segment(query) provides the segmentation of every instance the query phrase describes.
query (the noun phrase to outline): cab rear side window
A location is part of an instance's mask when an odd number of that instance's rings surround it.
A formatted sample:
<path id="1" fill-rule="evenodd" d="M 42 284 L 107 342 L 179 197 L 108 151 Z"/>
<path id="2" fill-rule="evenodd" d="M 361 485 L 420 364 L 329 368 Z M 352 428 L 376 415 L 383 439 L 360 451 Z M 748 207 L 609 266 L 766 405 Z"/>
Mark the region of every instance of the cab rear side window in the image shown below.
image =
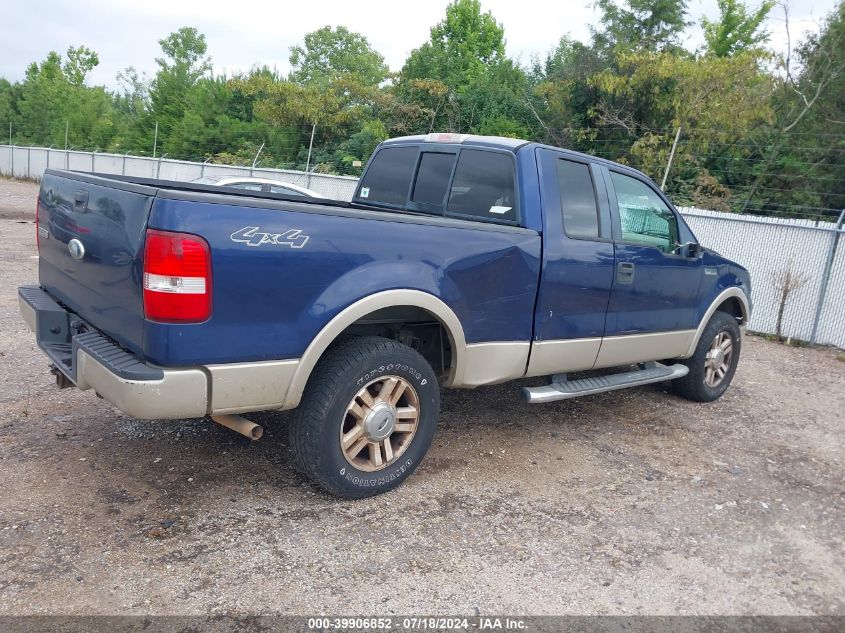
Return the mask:
<path id="1" fill-rule="evenodd" d="M 464 149 L 460 152 L 447 207 L 447 213 L 464 216 L 473 216 L 477 219 L 512 222 L 516 220 L 515 173 L 513 159 L 504 153 L 470 149 Z"/>
<path id="2" fill-rule="evenodd" d="M 422 152 L 413 193 L 411 197 L 412 202 L 428 205 L 433 205 L 442 208 L 449 186 L 456 155 L 449 153 Z"/>
<path id="3" fill-rule="evenodd" d="M 564 229 L 568 237 L 587 239 L 594 239 L 599 237 L 599 227 L 598 208 L 589 165 L 558 158 L 556 168 L 559 188 Z"/>
<path id="4" fill-rule="evenodd" d="M 408 193 L 413 175 L 418 152 L 418 146 L 406 146 L 404 147 L 383 148 L 379 151 L 366 171 L 359 190 L 358 197 L 361 201 L 401 206 L 406 205 Z"/>

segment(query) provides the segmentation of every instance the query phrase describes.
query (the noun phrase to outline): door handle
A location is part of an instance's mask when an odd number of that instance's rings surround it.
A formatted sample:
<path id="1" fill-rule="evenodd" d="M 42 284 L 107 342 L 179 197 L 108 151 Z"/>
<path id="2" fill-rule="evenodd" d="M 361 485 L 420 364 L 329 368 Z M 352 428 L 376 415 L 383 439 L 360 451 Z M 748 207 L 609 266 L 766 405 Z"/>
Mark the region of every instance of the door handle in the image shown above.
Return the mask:
<path id="1" fill-rule="evenodd" d="M 621 284 L 628 284 L 632 283 L 634 279 L 635 267 L 634 263 L 630 262 L 619 262 L 617 266 L 617 282 Z"/>

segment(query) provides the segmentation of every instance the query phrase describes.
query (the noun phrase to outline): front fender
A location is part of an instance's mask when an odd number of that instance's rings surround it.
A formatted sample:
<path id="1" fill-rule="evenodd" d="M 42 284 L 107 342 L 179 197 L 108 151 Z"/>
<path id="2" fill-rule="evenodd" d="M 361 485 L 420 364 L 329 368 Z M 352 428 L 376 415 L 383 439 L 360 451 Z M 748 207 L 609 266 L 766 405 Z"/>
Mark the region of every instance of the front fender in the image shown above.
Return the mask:
<path id="1" fill-rule="evenodd" d="M 735 285 L 721 290 L 710 301 L 699 322 L 699 324 L 687 350 L 687 352 L 681 358 L 688 358 L 693 355 L 705 328 L 710 319 L 720 305 L 729 299 L 734 298 L 738 299 L 741 307 L 742 313 L 743 324 L 747 324 L 750 314 L 750 304 L 747 296 L 741 287 Z"/>

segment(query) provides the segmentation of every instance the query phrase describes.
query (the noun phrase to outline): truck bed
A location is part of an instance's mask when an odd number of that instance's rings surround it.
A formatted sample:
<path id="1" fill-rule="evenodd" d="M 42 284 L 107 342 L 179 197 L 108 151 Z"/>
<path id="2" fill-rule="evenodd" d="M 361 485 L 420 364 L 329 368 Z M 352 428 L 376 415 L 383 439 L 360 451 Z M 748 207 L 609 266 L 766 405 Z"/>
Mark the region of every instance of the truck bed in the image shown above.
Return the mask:
<path id="1" fill-rule="evenodd" d="M 366 295 L 393 288 L 408 288 L 430 293 L 448 304 L 465 325 L 467 342 L 530 340 L 541 253 L 539 233 L 525 228 L 405 212 L 379 210 L 345 202 L 303 198 L 193 184 L 47 170 L 39 199 L 40 228 L 50 231 L 41 243 L 40 278 L 43 289 L 54 299 L 139 358 L 160 366 L 173 367 L 299 358 L 318 331 L 341 310 Z M 144 317 L 141 289 L 144 238 L 147 228 L 199 235 L 210 245 L 213 276 L 213 307 L 211 317 L 203 323 L 180 324 L 155 322 Z M 87 256 L 81 261 L 72 260 L 66 245 L 75 238 L 86 244 Z"/>

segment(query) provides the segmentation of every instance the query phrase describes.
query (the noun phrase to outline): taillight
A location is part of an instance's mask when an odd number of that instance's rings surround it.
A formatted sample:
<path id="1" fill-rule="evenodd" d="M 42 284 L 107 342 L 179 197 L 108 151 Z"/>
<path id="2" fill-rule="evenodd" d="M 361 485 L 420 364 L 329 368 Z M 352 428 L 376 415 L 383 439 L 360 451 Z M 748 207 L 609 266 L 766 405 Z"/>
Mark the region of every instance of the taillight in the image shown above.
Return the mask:
<path id="1" fill-rule="evenodd" d="M 40 250 L 39 220 L 40 203 L 40 199 L 37 197 L 36 201 L 35 220 L 36 244 L 37 250 L 41 251 Z"/>
<path id="2" fill-rule="evenodd" d="M 143 276 L 143 295 L 145 318 L 157 321 L 179 323 L 204 321 L 211 316 L 211 265 L 209 248 L 206 241 L 195 235 L 147 229 L 146 236 Z"/>

